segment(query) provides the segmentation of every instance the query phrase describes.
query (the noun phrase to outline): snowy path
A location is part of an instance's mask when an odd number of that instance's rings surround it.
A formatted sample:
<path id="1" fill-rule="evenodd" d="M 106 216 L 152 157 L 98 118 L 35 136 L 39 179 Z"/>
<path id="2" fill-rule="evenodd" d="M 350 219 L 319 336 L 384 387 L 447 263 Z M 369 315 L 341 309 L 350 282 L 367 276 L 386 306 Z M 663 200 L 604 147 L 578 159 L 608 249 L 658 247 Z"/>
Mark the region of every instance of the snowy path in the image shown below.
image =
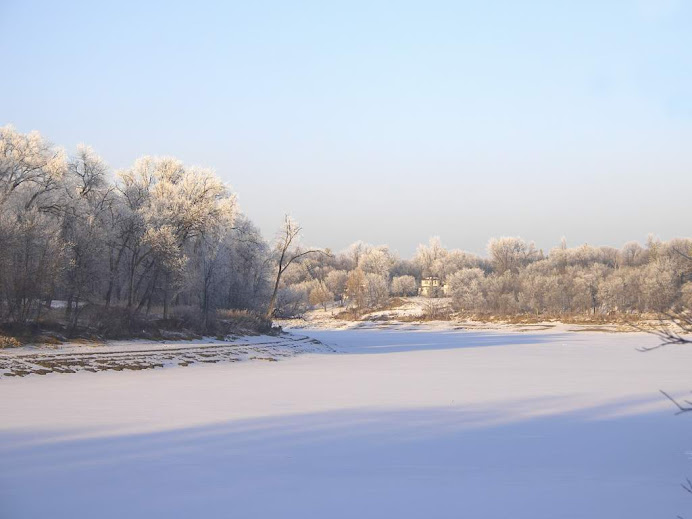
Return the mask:
<path id="1" fill-rule="evenodd" d="M 550 331 L 535 333 L 388 330 L 302 331 L 341 352 L 304 354 L 277 362 L 220 363 L 156 370 L 45 375 L 0 379 L 0 518 L 66 517 L 373 518 L 636 518 L 692 516 L 692 498 L 679 485 L 692 472 L 692 417 L 677 416 L 657 391 L 662 388 L 680 396 L 692 390 L 692 349 L 672 347 L 643 354 L 634 348 L 655 343 L 655 339 L 641 334 L 566 333 Z"/>

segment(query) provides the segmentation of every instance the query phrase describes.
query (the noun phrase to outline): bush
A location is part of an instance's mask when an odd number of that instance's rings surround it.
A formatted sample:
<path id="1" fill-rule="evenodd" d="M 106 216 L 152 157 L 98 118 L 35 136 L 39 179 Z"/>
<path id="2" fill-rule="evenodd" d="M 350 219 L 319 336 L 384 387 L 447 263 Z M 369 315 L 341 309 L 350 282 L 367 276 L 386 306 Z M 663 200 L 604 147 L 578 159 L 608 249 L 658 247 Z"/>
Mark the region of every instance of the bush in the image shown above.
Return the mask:
<path id="1" fill-rule="evenodd" d="M 424 302 L 423 307 L 422 319 L 427 320 L 448 320 L 451 316 L 451 311 L 449 305 L 445 302 L 438 299 L 429 299 Z"/>

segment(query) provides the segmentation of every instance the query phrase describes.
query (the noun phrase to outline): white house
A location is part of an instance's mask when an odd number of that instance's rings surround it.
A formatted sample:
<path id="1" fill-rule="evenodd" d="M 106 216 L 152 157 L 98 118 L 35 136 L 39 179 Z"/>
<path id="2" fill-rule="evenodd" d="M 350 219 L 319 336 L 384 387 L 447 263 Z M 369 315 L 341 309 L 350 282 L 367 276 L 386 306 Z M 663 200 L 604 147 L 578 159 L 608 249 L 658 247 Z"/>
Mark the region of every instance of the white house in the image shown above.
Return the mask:
<path id="1" fill-rule="evenodd" d="M 448 292 L 448 285 L 440 280 L 440 278 L 435 276 L 431 276 L 422 279 L 418 292 L 422 297 L 435 297 L 446 296 Z"/>

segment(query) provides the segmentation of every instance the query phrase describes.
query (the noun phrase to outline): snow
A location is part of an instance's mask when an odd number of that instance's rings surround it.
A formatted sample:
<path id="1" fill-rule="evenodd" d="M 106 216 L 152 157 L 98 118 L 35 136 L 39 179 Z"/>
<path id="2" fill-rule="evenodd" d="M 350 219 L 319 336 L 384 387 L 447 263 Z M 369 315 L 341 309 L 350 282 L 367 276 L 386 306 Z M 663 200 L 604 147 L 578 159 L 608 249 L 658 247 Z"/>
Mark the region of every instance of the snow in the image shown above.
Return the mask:
<path id="1" fill-rule="evenodd" d="M 216 363 L 153 370 L 40 375 L 0 380 L 0 517 L 109 517 L 472 518 L 640 518 L 687 516 L 692 500 L 679 485 L 691 472 L 688 415 L 677 416 L 659 388 L 678 396 L 689 395 L 692 348 L 670 347 L 640 354 L 635 348 L 656 343 L 656 338 L 642 334 L 571 332 L 561 328 L 539 331 L 471 331 L 409 326 L 389 329 L 300 330 L 338 351 L 318 350 L 276 362 Z"/>
<path id="2" fill-rule="evenodd" d="M 71 343 L 56 345 L 32 345 L 0 351 L 0 377 L 44 375 L 50 373 L 74 373 L 79 371 L 136 370 L 188 365 L 200 363 L 236 362 L 246 360 L 261 360 L 274 361 L 302 353 L 323 351 L 329 348 L 308 336 L 282 333 L 276 336 L 256 336 L 228 337 L 224 340 L 209 338 L 195 340 L 161 341 L 137 340 L 79 344 Z"/>
<path id="3" fill-rule="evenodd" d="M 401 324 L 401 320 L 408 320 L 423 317 L 425 305 L 432 301 L 441 306 L 449 306 L 452 298 L 437 298 L 433 299 L 417 296 L 415 297 L 398 297 L 400 305 L 390 309 L 368 312 L 362 315 L 359 321 L 344 319 L 337 317 L 347 309 L 335 303 L 329 305 L 327 311 L 317 308 L 309 310 L 300 318 L 285 319 L 276 321 L 283 326 L 295 329 L 301 328 L 318 329 L 343 329 L 373 325 L 381 325 L 386 322 L 397 325 Z"/>
<path id="4" fill-rule="evenodd" d="M 426 305 L 433 303 L 442 309 L 451 309 L 451 298 L 430 298 L 417 296 L 396 298 L 400 304 L 390 309 L 373 311 L 361 315 L 358 320 L 340 318 L 339 314 L 344 312 L 345 308 L 336 304 L 329 306 L 327 312 L 320 308 L 309 310 L 298 318 L 282 319 L 275 322 L 287 329 L 309 329 L 338 330 L 372 328 L 419 329 L 456 330 L 460 329 L 471 330 L 520 331 L 533 331 L 553 328 L 557 331 L 575 330 L 622 331 L 632 332 L 635 328 L 625 323 L 597 323 L 568 325 L 555 320 L 533 321 L 522 324 L 504 321 L 500 317 L 480 320 L 473 320 L 454 314 L 444 320 L 429 320 L 425 317 Z M 639 325 L 648 325 L 654 328 L 661 324 L 657 319 L 652 322 L 640 321 Z"/>

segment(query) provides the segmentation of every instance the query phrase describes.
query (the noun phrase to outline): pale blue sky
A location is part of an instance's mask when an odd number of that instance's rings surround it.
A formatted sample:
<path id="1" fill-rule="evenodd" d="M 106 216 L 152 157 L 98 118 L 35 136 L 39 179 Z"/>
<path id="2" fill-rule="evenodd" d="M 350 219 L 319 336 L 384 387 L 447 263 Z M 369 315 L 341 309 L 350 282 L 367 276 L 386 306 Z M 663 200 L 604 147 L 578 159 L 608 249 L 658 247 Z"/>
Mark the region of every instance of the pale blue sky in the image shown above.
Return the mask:
<path id="1" fill-rule="evenodd" d="M 211 166 L 237 190 L 243 209 L 270 237 L 287 211 L 304 225 L 306 241 L 339 250 L 358 238 L 376 244 L 387 243 L 406 256 L 431 235 L 439 235 L 447 246 L 482 252 L 490 236 L 520 235 L 547 249 L 565 235 L 570 246 L 585 242 L 616 245 L 654 233 L 663 238 L 692 234 L 689 203 L 692 190 L 692 1 L 623 1 L 333 2 L 111 2 L 47 2 L 0 0 L 0 46 L 4 71 L 0 83 L 0 124 L 11 123 L 23 131 L 35 129 L 71 150 L 79 141 L 89 143 L 115 168 L 125 167 L 141 154 L 174 155 L 191 164 Z"/>

